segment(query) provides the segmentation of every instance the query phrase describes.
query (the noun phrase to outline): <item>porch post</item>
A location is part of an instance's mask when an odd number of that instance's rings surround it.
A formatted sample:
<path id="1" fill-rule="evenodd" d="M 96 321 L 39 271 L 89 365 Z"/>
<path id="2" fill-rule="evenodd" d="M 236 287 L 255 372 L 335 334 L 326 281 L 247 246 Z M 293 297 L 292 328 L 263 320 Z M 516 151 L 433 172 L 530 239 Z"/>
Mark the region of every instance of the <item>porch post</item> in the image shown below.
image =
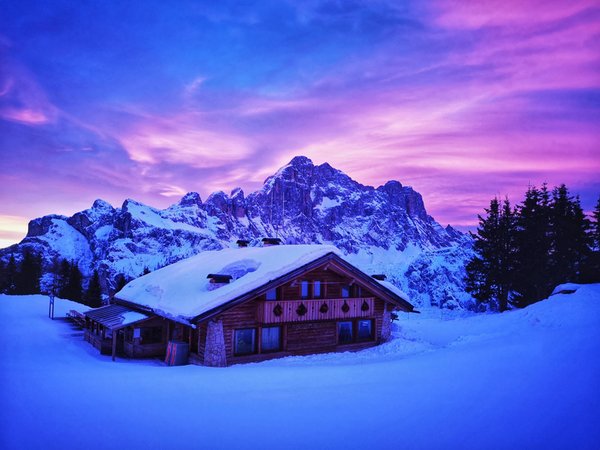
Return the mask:
<path id="1" fill-rule="evenodd" d="M 116 350 L 117 336 L 118 331 L 117 330 L 113 330 L 112 337 L 112 361 L 115 361 Z"/>

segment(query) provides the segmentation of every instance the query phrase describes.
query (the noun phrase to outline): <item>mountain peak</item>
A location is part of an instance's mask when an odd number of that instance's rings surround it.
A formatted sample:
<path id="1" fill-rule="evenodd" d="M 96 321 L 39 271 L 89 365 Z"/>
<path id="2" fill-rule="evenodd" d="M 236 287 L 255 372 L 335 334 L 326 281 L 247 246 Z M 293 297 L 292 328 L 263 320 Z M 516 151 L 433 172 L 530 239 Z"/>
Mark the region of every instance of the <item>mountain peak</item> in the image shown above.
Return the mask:
<path id="1" fill-rule="evenodd" d="M 195 205 L 200 206 L 202 205 L 202 201 L 200 195 L 196 192 L 189 192 L 183 196 L 179 203 L 182 206 L 191 206 Z"/>
<path id="2" fill-rule="evenodd" d="M 299 155 L 292 158 L 292 159 L 288 165 L 294 167 L 298 168 L 308 166 L 314 166 L 312 160 L 305 156 L 303 156 Z"/>
<path id="3" fill-rule="evenodd" d="M 92 209 L 101 210 L 106 210 L 110 211 L 114 209 L 111 204 L 101 199 L 96 199 L 92 205 Z"/>
<path id="4" fill-rule="evenodd" d="M 243 190 L 239 187 L 236 187 L 231 191 L 230 198 L 239 200 L 243 200 L 244 198 L 244 194 Z"/>
<path id="5" fill-rule="evenodd" d="M 132 207 L 146 207 L 148 206 L 136 200 L 129 198 L 127 198 L 123 203 L 121 209 L 125 211 Z"/>

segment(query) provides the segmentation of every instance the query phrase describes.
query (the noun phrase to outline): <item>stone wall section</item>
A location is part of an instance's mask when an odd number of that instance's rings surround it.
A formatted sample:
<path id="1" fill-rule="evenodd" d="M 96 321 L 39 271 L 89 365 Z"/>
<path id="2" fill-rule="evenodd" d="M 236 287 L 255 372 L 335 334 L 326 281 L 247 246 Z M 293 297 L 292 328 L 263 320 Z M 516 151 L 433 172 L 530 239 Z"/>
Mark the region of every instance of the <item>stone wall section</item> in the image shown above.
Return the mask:
<path id="1" fill-rule="evenodd" d="M 208 324 L 207 329 L 206 344 L 204 356 L 204 365 L 215 367 L 225 367 L 227 363 L 223 325 L 221 320 L 216 321 L 212 320 Z"/>
<path id="2" fill-rule="evenodd" d="M 391 313 L 388 309 L 387 307 L 384 309 L 382 321 L 381 337 L 381 341 L 385 342 L 389 340 L 391 336 Z"/>

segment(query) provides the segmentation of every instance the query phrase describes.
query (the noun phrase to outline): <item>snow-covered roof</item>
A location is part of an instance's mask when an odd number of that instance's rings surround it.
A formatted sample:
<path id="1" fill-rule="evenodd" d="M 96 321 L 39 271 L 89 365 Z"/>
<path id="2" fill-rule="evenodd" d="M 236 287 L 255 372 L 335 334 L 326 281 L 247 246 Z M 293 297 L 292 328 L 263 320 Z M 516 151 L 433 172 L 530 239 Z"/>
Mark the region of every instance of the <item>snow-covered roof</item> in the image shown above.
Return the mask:
<path id="1" fill-rule="evenodd" d="M 343 257 L 336 247 L 328 245 L 281 245 L 266 247 L 251 247 L 202 252 L 197 255 L 155 271 L 130 282 L 116 295 L 117 299 L 149 308 L 158 314 L 171 317 L 193 318 L 220 306 L 262 286 L 292 271 L 300 268 L 330 253 Z M 227 274 L 233 277 L 231 283 L 217 286 L 205 277 L 210 273 Z"/>
<path id="2" fill-rule="evenodd" d="M 379 280 L 374 278 L 373 280 L 386 288 L 392 292 L 399 297 L 407 301 L 408 303 L 409 299 L 409 296 L 404 292 L 396 286 L 390 282 L 383 280 Z"/>
<path id="3" fill-rule="evenodd" d="M 85 312 L 85 315 L 95 321 L 111 329 L 117 329 L 149 318 L 148 315 L 135 311 L 133 311 L 121 305 L 109 305 L 91 310 Z"/>

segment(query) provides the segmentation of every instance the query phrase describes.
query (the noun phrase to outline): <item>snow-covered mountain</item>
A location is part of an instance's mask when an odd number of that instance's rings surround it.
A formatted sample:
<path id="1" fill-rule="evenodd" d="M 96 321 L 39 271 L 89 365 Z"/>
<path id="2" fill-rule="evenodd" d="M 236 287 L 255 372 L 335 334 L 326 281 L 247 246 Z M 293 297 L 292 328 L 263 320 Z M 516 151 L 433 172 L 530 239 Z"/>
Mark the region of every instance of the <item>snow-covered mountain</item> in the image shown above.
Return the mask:
<path id="1" fill-rule="evenodd" d="M 263 237 L 279 237 L 288 244 L 307 243 L 330 243 L 341 249 L 349 260 L 368 273 L 385 273 L 392 282 L 408 293 L 415 304 L 425 306 L 432 305 L 450 308 L 471 306 L 472 299 L 464 291 L 463 281 L 465 262 L 472 254 L 470 238 L 450 227 L 442 228 L 426 211 L 421 195 L 411 188 L 392 180 L 377 188 L 362 185 L 327 163 L 315 166 L 309 158 L 298 156 L 266 180 L 262 188 L 246 197 L 238 187 L 229 195 L 221 191 L 211 194 L 203 203 L 198 193 L 188 193 L 177 203 L 161 211 L 128 198 L 119 209 L 102 200 L 96 200 L 92 207 L 70 217 L 51 215 L 32 220 L 29 224 L 28 235 L 19 243 L 0 251 L 0 258 L 7 259 L 12 252 L 17 258 L 26 247 L 42 254 L 48 267 L 57 257 L 77 261 L 83 273 L 87 275 L 98 268 L 105 287 L 112 288 L 116 275 L 121 273 L 130 279 L 141 275 L 145 268 L 153 270 L 206 250 L 234 246 L 237 239 L 249 239 L 256 246 Z"/>

